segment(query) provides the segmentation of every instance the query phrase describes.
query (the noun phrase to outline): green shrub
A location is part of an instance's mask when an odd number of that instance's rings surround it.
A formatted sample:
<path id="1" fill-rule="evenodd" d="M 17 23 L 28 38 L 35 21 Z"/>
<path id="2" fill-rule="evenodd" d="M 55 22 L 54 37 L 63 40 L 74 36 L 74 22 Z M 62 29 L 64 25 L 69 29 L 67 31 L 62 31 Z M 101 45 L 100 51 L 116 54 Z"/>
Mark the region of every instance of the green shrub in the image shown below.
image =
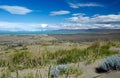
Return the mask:
<path id="1" fill-rule="evenodd" d="M 74 75 L 78 76 L 82 75 L 83 72 L 82 71 L 80 68 L 70 66 L 66 64 L 62 64 L 54 67 L 50 70 L 50 74 L 52 78 L 57 77 L 60 75 Z"/>

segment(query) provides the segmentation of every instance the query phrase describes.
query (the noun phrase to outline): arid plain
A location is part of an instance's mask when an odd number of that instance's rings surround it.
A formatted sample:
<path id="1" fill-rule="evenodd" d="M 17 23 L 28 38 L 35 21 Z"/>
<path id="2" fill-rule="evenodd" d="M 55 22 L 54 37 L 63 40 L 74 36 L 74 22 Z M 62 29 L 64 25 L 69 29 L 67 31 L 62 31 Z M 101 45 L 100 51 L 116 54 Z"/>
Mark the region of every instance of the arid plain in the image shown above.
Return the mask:
<path id="1" fill-rule="evenodd" d="M 0 78 L 57 78 L 106 78 L 119 78 L 120 76 L 120 72 L 118 71 L 112 71 L 108 73 L 96 73 L 95 69 L 97 68 L 104 58 L 109 57 L 115 55 L 119 55 L 120 53 L 120 38 L 119 33 L 112 33 L 110 34 L 85 34 L 67 35 L 69 34 L 63 35 L 58 34 L 54 35 L 45 35 L 47 34 L 39 35 L 0 35 Z M 66 66 L 67 68 L 68 69 L 64 69 L 58 73 L 57 71 L 58 70 L 54 70 L 57 66 L 61 66 L 62 67 Z M 57 73 L 60 75 L 53 77 L 53 72 L 51 71 L 55 71 L 54 72 L 55 75 Z"/>

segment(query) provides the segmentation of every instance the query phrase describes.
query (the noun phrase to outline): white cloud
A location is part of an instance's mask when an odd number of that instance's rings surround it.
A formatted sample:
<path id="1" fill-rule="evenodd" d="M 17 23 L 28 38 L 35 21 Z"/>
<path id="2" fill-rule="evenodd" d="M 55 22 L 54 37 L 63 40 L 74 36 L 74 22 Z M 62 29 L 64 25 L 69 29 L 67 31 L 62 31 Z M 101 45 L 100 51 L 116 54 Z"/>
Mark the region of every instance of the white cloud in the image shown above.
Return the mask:
<path id="1" fill-rule="evenodd" d="M 41 24 L 42 29 L 43 28 L 45 28 L 49 25 L 47 24 Z"/>
<path id="2" fill-rule="evenodd" d="M 9 13 L 14 14 L 24 15 L 28 13 L 32 12 L 32 10 L 25 7 L 19 6 L 14 6 L 2 5 L 1 7 L 0 5 L 0 9 L 2 9 L 9 12 Z"/>
<path id="3" fill-rule="evenodd" d="M 93 3 L 79 3 L 73 4 L 75 3 L 69 3 L 70 7 L 73 8 L 86 7 L 102 7 L 104 6 L 99 4 Z"/>
<path id="4" fill-rule="evenodd" d="M 70 12 L 71 11 L 61 10 L 59 11 L 53 11 L 49 14 L 52 16 L 61 15 L 69 14 Z"/>
<path id="5" fill-rule="evenodd" d="M 60 26 L 61 28 L 59 29 L 86 29 L 84 25 L 83 27 L 83 24 L 77 23 L 61 23 Z"/>
<path id="6" fill-rule="evenodd" d="M 73 17 L 68 18 L 69 21 L 74 22 L 87 23 L 107 23 L 116 22 L 120 22 L 120 14 L 110 14 L 108 15 L 95 15 L 92 17 L 87 16 L 83 15 L 79 15 L 75 16 L 73 14 Z"/>
<path id="7" fill-rule="evenodd" d="M 120 29 L 120 14 L 116 14 L 102 15 L 95 15 L 92 17 L 87 16 L 84 14 L 76 13 L 78 14 L 73 14 L 73 16 L 67 19 L 69 20 L 65 23 L 54 24 L 40 23 L 25 23 L 9 22 L 0 22 L 0 31 L 4 30 L 9 31 L 38 31 L 49 30 L 64 29 L 86 29 L 97 28 L 101 28 L 116 29 Z"/>
<path id="8" fill-rule="evenodd" d="M 0 31 L 38 31 L 51 30 L 55 30 L 60 29 L 65 27 L 63 26 L 64 27 L 59 26 L 63 24 L 61 24 L 57 25 L 59 24 L 54 24 L 40 23 L 25 23 L 11 22 L 0 22 Z"/>
<path id="9" fill-rule="evenodd" d="M 48 28 L 48 24 L 32 23 L 22 23 L 8 22 L 0 22 L 0 30 L 13 31 L 40 31 Z"/>
<path id="10" fill-rule="evenodd" d="M 86 14 L 82 13 L 76 13 L 71 15 L 75 16 L 84 16 Z"/>
<path id="11" fill-rule="evenodd" d="M 71 22 L 78 22 L 85 23 L 90 21 L 90 17 L 85 16 L 81 14 L 76 14 L 78 15 L 73 14 L 73 15 L 74 16 L 67 19 Z"/>
<path id="12" fill-rule="evenodd" d="M 120 22 L 120 14 L 114 15 L 116 14 L 111 14 L 109 15 L 99 15 L 95 16 L 92 18 L 91 19 L 92 21 L 97 22 Z"/>
<path id="13" fill-rule="evenodd" d="M 120 14 L 116 14 L 102 15 L 95 15 L 92 17 L 86 16 L 82 14 L 76 14 L 78 15 L 74 14 L 73 15 L 73 16 L 69 18 L 68 17 L 68 21 L 74 24 L 83 24 L 80 26 L 84 26 L 86 28 L 109 28 L 116 29 L 120 29 Z"/>
<path id="14" fill-rule="evenodd" d="M 79 8 L 79 6 L 77 4 L 69 3 L 70 7 L 73 8 Z"/>

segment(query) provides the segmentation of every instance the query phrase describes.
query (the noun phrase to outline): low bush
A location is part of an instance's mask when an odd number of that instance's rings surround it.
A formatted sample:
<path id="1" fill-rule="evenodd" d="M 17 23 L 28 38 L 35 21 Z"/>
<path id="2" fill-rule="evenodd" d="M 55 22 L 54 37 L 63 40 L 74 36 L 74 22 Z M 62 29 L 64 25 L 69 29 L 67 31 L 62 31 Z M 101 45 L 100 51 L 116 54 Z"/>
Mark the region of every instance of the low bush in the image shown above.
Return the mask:
<path id="1" fill-rule="evenodd" d="M 96 68 L 96 72 L 100 73 L 107 72 L 115 70 L 120 70 L 120 55 L 116 55 L 114 56 L 108 57 L 102 61 L 102 62 L 98 68 Z"/>
<path id="2" fill-rule="evenodd" d="M 82 71 L 80 68 L 72 67 L 66 64 L 61 64 L 63 65 L 59 65 L 57 66 L 52 68 L 50 72 L 51 78 L 57 77 L 61 75 L 74 75 L 78 76 L 82 75 L 83 72 Z"/>
<path id="3" fill-rule="evenodd" d="M 60 75 L 61 71 L 65 71 L 68 67 L 67 65 L 59 65 L 50 69 L 50 74 L 51 78 L 58 77 Z"/>

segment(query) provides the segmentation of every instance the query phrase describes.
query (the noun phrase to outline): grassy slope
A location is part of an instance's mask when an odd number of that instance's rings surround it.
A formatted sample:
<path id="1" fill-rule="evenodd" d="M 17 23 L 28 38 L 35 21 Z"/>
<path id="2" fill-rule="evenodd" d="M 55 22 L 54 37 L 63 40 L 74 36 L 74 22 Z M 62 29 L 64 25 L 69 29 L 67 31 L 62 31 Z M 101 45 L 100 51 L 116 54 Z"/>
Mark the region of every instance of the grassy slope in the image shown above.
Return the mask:
<path id="1" fill-rule="evenodd" d="M 83 62 L 88 65 L 89 64 L 94 63 L 95 60 L 105 58 L 105 57 L 117 54 L 119 53 L 117 51 L 113 51 L 109 50 L 112 46 L 116 47 L 120 47 L 120 42 L 118 41 L 97 41 L 93 43 L 88 45 L 84 45 L 73 43 L 61 44 L 63 43 L 55 44 L 56 43 L 49 45 L 51 44 L 47 45 L 35 45 L 38 46 L 36 49 L 34 49 L 36 47 L 34 45 L 30 46 L 23 47 L 19 49 L 14 48 L 3 49 L 5 53 L 1 53 L 0 57 L 0 68 L 1 66 L 3 72 L 1 76 L 1 78 L 12 78 L 11 73 L 16 73 L 15 77 L 16 76 L 18 76 L 17 73 L 18 70 L 33 69 L 33 68 L 40 69 L 42 70 L 41 67 L 46 67 L 43 70 L 46 69 L 48 73 L 49 65 L 55 66 L 56 65 L 63 64 L 67 64 Z M 36 74 L 34 73 L 33 75 L 31 74 L 26 74 L 28 75 L 24 78 L 42 78 L 41 75 L 37 76 L 39 74 L 37 73 L 35 77 L 34 75 Z M 34 50 L 31 50 L 31 46 L 32 47 Z M 37 70 L 35 72 L 39 72 Z M 20 78 L 20 77 L 21 76 L 17 77 Z M 74 68 L 73 70 L 75 71 Z"/>

